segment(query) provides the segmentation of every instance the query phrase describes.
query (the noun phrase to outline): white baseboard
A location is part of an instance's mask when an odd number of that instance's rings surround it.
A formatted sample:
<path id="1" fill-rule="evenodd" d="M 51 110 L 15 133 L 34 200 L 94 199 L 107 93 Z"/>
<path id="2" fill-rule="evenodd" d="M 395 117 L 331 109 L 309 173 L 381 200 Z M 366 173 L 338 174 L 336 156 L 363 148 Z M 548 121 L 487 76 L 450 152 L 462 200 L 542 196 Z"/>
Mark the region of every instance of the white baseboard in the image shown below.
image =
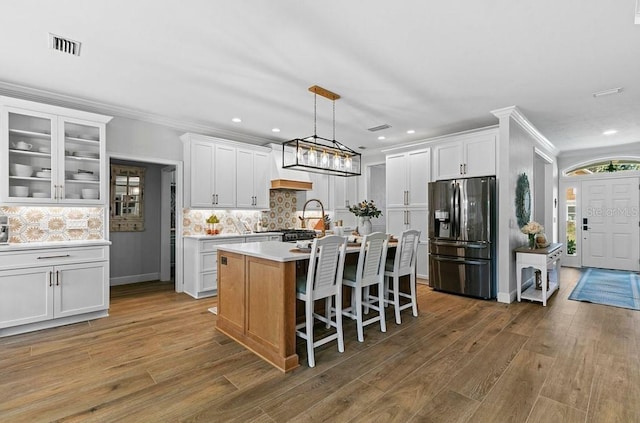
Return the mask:
<path id="1" fill-rule="evenodd" d="M 516 298 L 516 293 L 517 292 L 514 291 L 510 292 L 506 292 L 508 293 L 502 292 L 498 292 L 497 297 L 497 302 L 506 303 L 508 304 L 513 302 Z"/>
<path id="2" fill-rule="evenodd" d="M 110 286 L 129 284 L 150 281 L 159 280 L 159 271 L 154 273 L 142 274 L 136 275 L 132 275 L 124 276 L 120 277 L 110 278 Z"/>

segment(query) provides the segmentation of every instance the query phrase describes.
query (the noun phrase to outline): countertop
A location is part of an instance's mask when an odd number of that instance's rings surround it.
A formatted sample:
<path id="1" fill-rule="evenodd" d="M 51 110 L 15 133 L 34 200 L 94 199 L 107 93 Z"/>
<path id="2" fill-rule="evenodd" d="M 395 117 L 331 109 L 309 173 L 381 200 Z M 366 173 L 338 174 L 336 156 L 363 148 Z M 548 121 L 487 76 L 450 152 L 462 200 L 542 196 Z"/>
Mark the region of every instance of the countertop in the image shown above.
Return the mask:
<path id="1" fill-rule="evenodd" d="M 226 233 L 214 235 L 198 234 L 200 235 L 185 235 L 184 238 L 201 239 L 219 239 L 230 238 L 247 237 L 245 238 L 256 237 L 274 235 L 281 235 L 281 232 L 255 232 L 251 233 L 244 234 L 236 233 Z"/>
<path id="2" fill-rule="evenodd" d="M 102 239 L 100 240 L 87 240 L 67 241 L 45 242 L 14 243 L 6 245 L 0 245 L 0 252 L 24 251 L 28 250 L 49 249 L 79 247 L 104 246 L 111 245 L 111 241 Z"/>
<path id="3" fill-rule="evenodd" d="M 266 259 L 278 262 L 286 262 L 306 259 L 310 257 L 310 253 L 304 253 L 292 252 L 291 250 L 296 248 L 296 244 L 287 242 L 275 241 L 266 241 L 264 242 L 251 242 L 239 244 L 222 244 L 217 246 L 218 251 L 222 250 L 235 253 Z"/>

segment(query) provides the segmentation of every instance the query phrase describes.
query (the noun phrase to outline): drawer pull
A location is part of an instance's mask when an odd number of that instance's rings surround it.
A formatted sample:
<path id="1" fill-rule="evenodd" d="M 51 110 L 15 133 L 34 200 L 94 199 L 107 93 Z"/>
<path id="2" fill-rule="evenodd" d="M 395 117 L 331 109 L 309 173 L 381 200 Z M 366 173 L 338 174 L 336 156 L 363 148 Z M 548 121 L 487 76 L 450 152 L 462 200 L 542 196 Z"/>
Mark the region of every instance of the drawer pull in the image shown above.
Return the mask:
<path id="1" fill-rule="evenodd" d="M 66 254 L 66 255 L 47 256 L 42 256 L 36 258 L 38 259 L 44 259 L 61 258 L 70 257 L 70 254 Z"/>

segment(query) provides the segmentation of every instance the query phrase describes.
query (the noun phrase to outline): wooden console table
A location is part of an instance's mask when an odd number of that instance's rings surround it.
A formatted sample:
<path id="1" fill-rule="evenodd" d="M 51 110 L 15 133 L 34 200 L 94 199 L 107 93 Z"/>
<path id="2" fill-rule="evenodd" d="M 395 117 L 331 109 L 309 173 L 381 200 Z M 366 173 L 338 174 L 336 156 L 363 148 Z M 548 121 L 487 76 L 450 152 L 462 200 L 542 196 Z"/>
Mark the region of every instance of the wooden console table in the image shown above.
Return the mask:
<path id="1" fill-rule="evenodd" d="M 530 249 L 526 246 L 515 249 L 516 255 L 517 299 L 519 303 L 523 299 L 541 302 L 546 307 L 547 299 L 560 287 L 560 267 L 561 257 L 563 253 L 563 243 L 552 243 L 547 248 Z M 522 270 L 530 267 L 540 270 L 542 282 L 542 290 L 535 289 L 535 281 L 529 288 L 522 292 Z M 550 271 L 550 277 L 547 276 L 547 271 Z"/>

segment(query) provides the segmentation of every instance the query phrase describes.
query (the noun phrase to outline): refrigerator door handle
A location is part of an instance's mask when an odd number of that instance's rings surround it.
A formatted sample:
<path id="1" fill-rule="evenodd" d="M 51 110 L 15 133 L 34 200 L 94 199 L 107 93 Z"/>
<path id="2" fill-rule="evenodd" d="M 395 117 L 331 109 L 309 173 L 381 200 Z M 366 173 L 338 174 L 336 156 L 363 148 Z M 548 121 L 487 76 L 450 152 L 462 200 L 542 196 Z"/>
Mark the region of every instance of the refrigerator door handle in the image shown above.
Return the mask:
<path id="1" fill-rule="evenodd" d="M 485 241 L 480 241 L 472 243 L 464 243 L 464 244 L 456 242 L 438 241 L 432 241 L 432 244 L 438 246 L 459 247 L 466 248 L 483 249 L 489 247 L 489 242 Z"/>
<path id="2" fill-rule="evenodd" d="M 460 188 L 458 183 L 456 182 L 454 186 L 453 201 L 454 206 L 453 208 L 454 220 L 454 224 L 452 230 L 454 237 L 458 238 L 460 235 L 460 200 L 459 196 Z"/>
<path id="3" fill-rule="evenodd" d="M 472 260 L 467 259 L 463 258 L 443 257 L 436 256 L 434 255 L 429 256 L 434 260 L 436 261 L 449 262 L 454 262 L 464 264 L 478 265 L 482 265 L 486 264 L 486 261 Z"/>

